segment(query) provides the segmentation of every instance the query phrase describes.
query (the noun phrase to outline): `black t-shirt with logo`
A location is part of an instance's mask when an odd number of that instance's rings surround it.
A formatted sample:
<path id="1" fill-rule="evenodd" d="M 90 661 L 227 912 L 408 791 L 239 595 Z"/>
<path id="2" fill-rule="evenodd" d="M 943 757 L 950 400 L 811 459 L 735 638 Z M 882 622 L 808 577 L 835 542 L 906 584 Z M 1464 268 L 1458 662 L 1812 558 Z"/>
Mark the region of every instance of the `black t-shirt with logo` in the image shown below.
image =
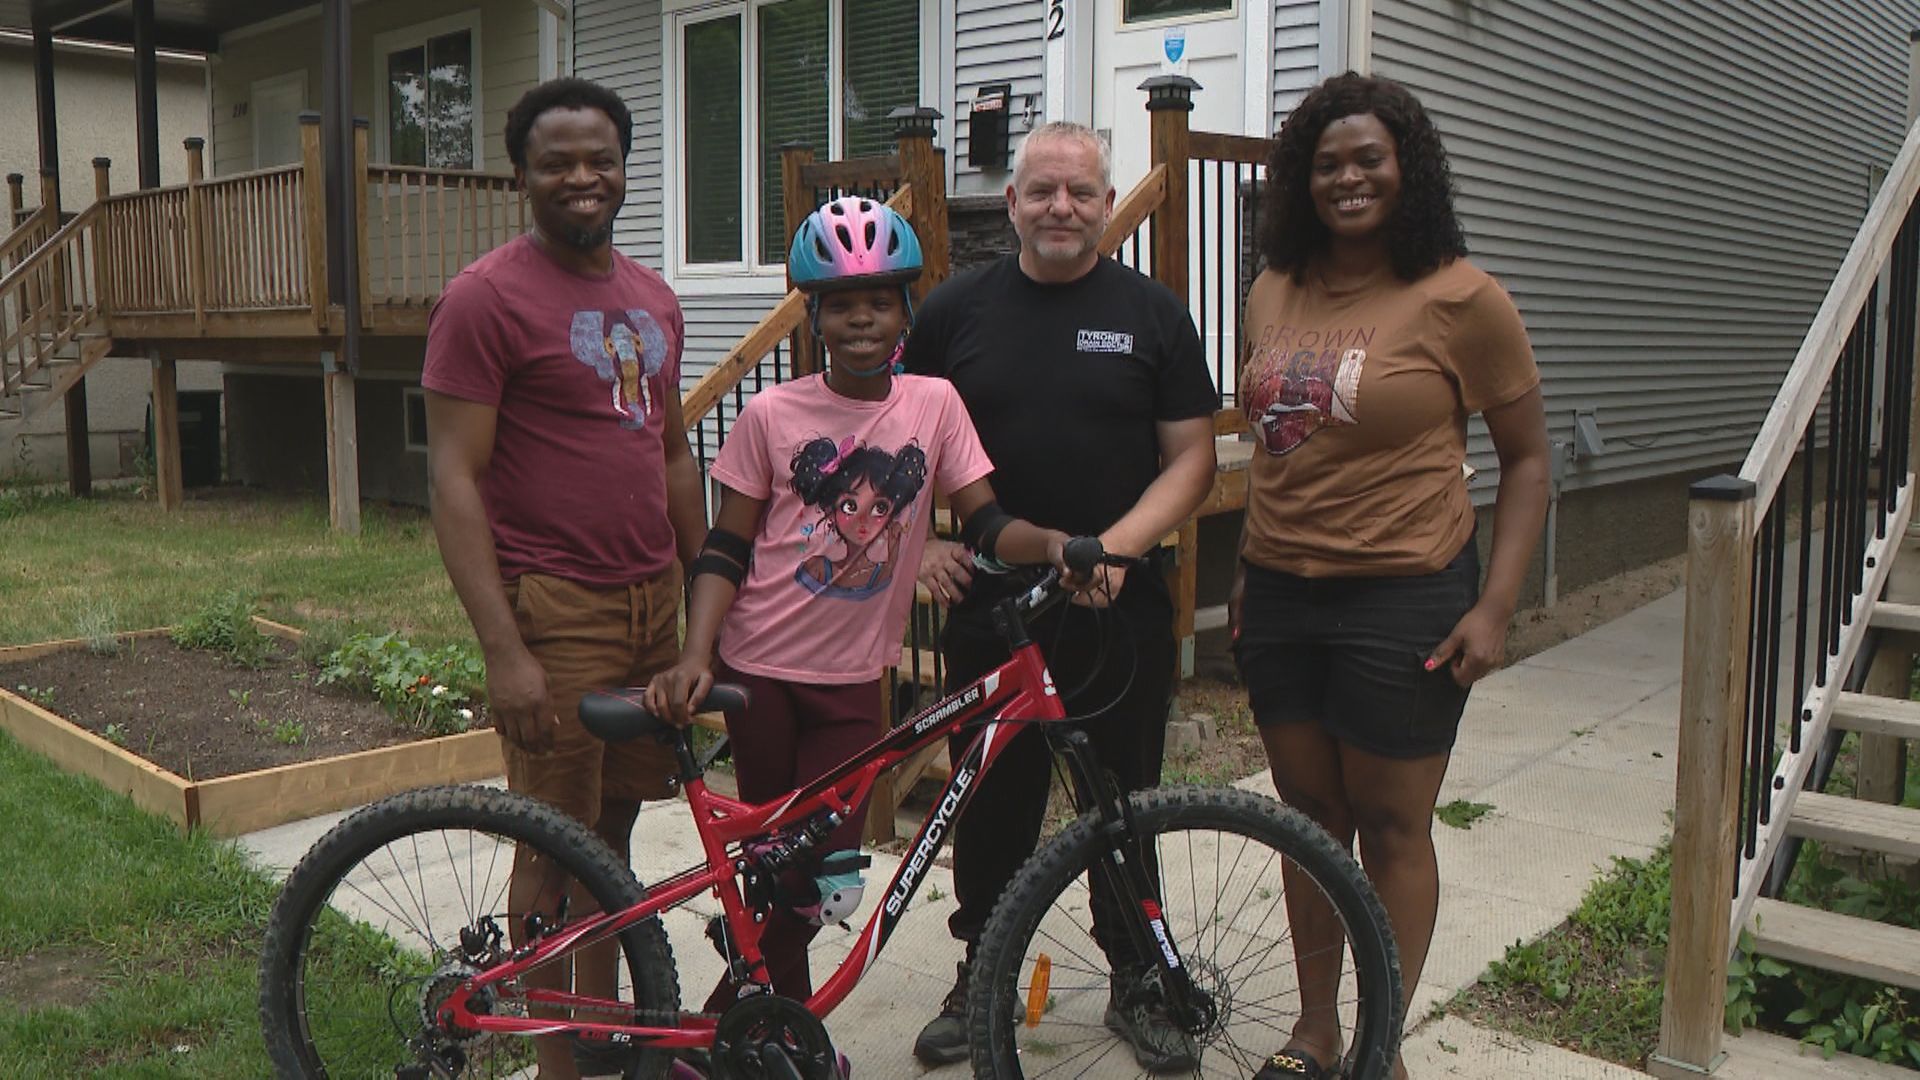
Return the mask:
<path id="1" fill-rule="evenodd" d="M 1110 259 L 1100 259 L 1093 271 L 1068 284 L 1042 284 L 1027 277 L 1011 255 L 956 277 L 935 290 L 919 310 L 903 356 L 908 372 L 947 377 L 958 390 L 995 469 L 990 480 L 1000 506 L 1010 514 L 1075 535 L 1097 535 L 1130 510 L 1160 472 L 1156 423 L 1211 416 L 1219 404 L 1192 319 L 1183 305 L 1164 286 Z"/>

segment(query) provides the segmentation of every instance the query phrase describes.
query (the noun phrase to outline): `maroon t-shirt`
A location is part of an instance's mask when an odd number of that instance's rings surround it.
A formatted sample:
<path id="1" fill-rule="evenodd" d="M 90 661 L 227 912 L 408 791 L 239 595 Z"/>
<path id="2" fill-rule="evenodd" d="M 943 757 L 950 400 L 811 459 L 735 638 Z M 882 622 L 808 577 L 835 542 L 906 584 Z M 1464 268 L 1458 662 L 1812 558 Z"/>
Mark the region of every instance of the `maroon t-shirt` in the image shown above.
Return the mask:
<path id="1" fill-rule="evenodd" d="M 623 585 L 654 577 L 670 565 L 676 552 L 668 515 L 662 438 L 665 394 L 678 393 L 684 322 L 676 296 L 658 275 L 615 251 L 610 275 L 588 277 L 561 267 L 525 235 L 474 262 L 449 283 L 431 313 L 422 383 L 429 390 L 498 408 L 494 450 L 481 489 L 503 579 L 512 580 L 533 571 L 593 586 Z"/>

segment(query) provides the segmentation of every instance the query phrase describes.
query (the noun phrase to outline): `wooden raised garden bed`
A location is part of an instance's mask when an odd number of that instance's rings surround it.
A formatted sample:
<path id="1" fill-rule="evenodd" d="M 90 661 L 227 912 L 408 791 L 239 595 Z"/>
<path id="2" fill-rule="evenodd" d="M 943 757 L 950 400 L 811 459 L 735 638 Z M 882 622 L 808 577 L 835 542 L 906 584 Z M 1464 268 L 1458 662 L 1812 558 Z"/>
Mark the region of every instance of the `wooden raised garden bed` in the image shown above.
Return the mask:
<path id="1" fill-rule="evenodd" d="M 496 734 L 489 728 L 203 780 L 185 779 L 74 723 L 9 688 L 0 685 L 0 729 L 69 772 L 83 775 L 131 798 L 140 807 L 189 828 L 201 827 L 217 836 L 228 837 L 320 814 L 350 808 L 406 789 L 434 784 L 463 782 L 501 775 L 503 766 Z M 0 665 L 87 647 L 78 639 L 0 648 Z M 299 630 L 255 617 L 260 632 L 291 642 L 301 637 Z M 163 636 L 166 628 L 120 635 L 122 642 Z"/>

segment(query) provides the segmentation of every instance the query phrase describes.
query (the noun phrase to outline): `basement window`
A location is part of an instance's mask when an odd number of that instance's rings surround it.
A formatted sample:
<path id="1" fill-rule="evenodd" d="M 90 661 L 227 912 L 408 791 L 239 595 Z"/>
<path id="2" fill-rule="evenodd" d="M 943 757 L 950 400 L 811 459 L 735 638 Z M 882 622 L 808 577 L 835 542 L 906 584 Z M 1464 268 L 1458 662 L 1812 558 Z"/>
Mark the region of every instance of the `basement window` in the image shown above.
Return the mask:
<path id="1" fill-rule="evenodd" d="M 404 437 L 406 450 L 425 452 L 428 448 L 428 439 L 425 391 L 418 387 L 408 387 L 403 390 L 404 410 Z"/>

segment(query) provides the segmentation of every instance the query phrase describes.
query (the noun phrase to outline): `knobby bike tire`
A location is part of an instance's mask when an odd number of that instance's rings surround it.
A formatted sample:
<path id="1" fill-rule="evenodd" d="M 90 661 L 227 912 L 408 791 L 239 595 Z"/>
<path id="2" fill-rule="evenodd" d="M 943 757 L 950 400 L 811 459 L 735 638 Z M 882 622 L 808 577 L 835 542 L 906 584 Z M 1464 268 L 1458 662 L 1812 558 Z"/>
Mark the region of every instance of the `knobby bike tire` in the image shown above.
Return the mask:
<path id="1" fill-rule="evenodd" d="M 1390 1075 L 1402 1023 L 1401 982 L 1396 948 L 1383 907 L 1353 857 L 1309 819 L 1273 800 L 1233 789 L 1179 787 L 1137 793 L 1129 799 L 1137 834 L 1156 854 L 1165 918 L 1190 976 L 1220 1009 L 1217 1023 L 1200 1033 L 1171 1067 L 1151 1067 L 1114 1033 L 1107 961 L 1092 933 L 1087 880 L 1106 845 L 1097 835 L 1097 815 L 1084 815 L 1028 860 L 996 906 L 982 935 L 969 989 L 968 1020 L 974 1075 L 1002 1080 L 1031 1077 L 1163 1075 L 1246 1078 L 1287 1041 L 1299 1001 L 1282 990 L 1295 959 L 1280 868 L 1290 861 L 1327 898 L 1346 931 L 1345 978 L 1336 999 L 1343 1013 L 1340 1075 L 1350 1080 L 1381 1080 Z M 1219 882 L 1211 910 L 1189 898 L 1208 874 Z"/>
<path id="2" fill-rule="evenodd" d="M 506 897 L 498 861 L 503 850 L 510 870 L 514 845 L 529 845 L 571 876 L 606 912 L 639 904 L 645 894 L 629 868 L 588 828 L 537 799 L 497 789 L 456 785 L 410 791 L 370 805 L 337 824 L 296 864 L 271 912 L 260 964 L 260 1017 L 276 1076 L 301 1080 L 370 1076 L 393 1080 L 396 1065 L 413 1063 L 404 1039 L 424 1032 L 423 994 L 445 965 L 460 936 L 450 931 L 490 914 L 503 931 L 507 928 Z M 622 932 L 618 939 L 635 1015 L 669 1020 L 678 1010 L 677 975 L 660 921 L 650 918 Z M 509 1075 L 533 1053 L 530 1038 L 492 1035 L 470 1041 L 463 1077 Z M 669 1066 L 666 1054 L 632 1054 L 624 1067 L 628 1078 L 664 1077 Z M 453 867 L 432 889 L 402 881 L 410 860 L 424 879 L 429 864 Z M 346 1020 L 312 996 L 360 1001 L 363 1024 Z M 342 964 L 341 986 L 332 986 L 317 965 Z M 450 901 L 469 910 L 441 919 L 432 906 Z M 485 1049 L 496 1064 L 497 1074 L 471 1055 Z M 323 1058 L 315 1033 L 328 1049 L 338 1046 L 335 1062 Z M 328 905 L 337 894 L 351 921 Z M 365 992 L 355 989 L 357 975 L 376 985 Z M 378 1017 L 380 993 L 385 992 L 385 1016 Z M 412 929 L 415 918 L 437 925 Z M 476 867 L 488 860 L 484 879 Z M 425 940 L 430 948 L 406 948 Z"/>

